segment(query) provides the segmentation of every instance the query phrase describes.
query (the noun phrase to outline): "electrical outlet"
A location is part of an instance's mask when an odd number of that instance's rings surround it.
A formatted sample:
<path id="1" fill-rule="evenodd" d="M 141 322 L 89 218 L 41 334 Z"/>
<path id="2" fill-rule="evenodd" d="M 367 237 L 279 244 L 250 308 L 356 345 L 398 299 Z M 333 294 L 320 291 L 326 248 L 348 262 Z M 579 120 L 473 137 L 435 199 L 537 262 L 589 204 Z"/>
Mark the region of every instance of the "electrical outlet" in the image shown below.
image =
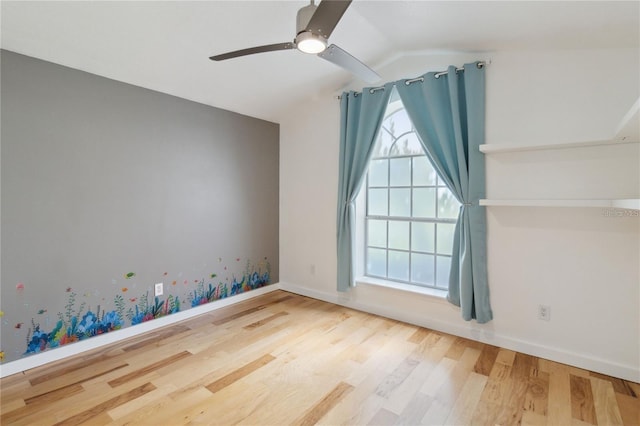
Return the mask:
<path id="1" fill-rule="evenodd" d="M 311 264 L 309 268 L 309 271 L 312 276 L 315 276 L 316 270 L 315 264 Z"/>
<path id="2" fill-rule="evenodd" d="M 546 305 L 539 305 L 538 308 L 538 319 L 546 321 L 550 321 L 550 306 Z"/>
<path id="3" fill-rule="evenodd" d="M 163 295 L 163 283 L 156 283 L 155 286 L 155 296 L 159 296 Z"/>

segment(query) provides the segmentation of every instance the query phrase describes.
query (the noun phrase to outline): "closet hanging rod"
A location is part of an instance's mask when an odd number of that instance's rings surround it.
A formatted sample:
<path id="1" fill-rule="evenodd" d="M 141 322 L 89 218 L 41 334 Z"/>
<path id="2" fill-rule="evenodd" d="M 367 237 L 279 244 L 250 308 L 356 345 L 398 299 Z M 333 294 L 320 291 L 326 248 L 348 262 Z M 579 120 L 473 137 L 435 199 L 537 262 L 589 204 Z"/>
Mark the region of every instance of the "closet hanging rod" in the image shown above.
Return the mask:
<path id="1" fill-rule="evenodd" d="M 423 83 L 424 78 L 423 76 L 411 79 L 407 79 L 405 82 L 406 86 L 419 81 Z M 369 88 L 369 92 L 372 94 L 378 91 L 386 89 L 383 85 L 378 87 Z M 434 74 L 434 78 L 439 78 L 440 76 L 447 75 L 449 71 L 442 71 Z M 479 61 L 475 64 L 478 68 L 482 68 L 488 64 L 484 61 Z M 464 67 L 459 67 L 454 71 L 459 72 L 464 71 Z M 343 97 L 340 94 L 334 97 L 339 100 Z M 362 92 L 354 92 L 354 96 L 358 96 Z"/>

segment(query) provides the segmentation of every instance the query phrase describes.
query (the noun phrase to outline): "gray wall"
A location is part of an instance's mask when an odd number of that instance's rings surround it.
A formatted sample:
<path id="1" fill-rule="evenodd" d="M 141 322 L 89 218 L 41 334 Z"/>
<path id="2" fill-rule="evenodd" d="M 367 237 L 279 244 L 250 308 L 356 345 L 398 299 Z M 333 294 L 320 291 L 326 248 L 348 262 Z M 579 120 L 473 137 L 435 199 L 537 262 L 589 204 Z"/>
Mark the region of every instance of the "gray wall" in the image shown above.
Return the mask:
<path id="1" fill-rule="evenodd" d="M 10 52 L 1 51 L 1 270 L 2 348 L 6 362 L 20 357 L 26 348 L 26 339 L 34 334 L 32 320 L 44 332 L 51 332 L 59 318 L 77 316 L 79 321 L 87 311 L 114 311 L 117 298 L 123 299 L 129 312 L 143 301 L 148 290 L 152 300 L 154 283 L 163 282 L 166 294 L 180 299 L 182 311 L 191 307 L 189 298 L 204 279 L 204 285 L 240 281 L 246 269 L 263 272 L 270 266 L 270 282 L 278 282 L 278 179 L 279 125 L 177 98 Z M 132 323 L 125 319 L 123 327 Z"/>

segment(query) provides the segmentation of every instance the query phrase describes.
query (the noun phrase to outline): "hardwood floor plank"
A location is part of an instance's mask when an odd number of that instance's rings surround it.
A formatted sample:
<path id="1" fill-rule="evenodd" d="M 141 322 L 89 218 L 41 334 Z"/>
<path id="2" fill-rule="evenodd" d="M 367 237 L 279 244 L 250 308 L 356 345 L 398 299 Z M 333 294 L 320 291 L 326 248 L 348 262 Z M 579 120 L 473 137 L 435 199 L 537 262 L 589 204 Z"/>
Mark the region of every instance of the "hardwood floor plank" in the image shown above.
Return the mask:
<path id="1" fill-rule="evenodd" d="M 633 397 L 638 398 L 637 394 L 633 387 L 633 384 L 625 380 L 598 373 L 594 372 L 589 372 L 590 376 L 611 382 L 613 386 L 614 392 Z"/>
<path id="2" fill-rule="evenodd" d="M 522 416 L 521 423 L 522 426 L 539 426 L 547 424 L 547 417 L 543 415 L 536 413 L 532 411 L 524 411 Z"/>
<path id="3" fill-rule="evenodd" d="M 120 377 L 109 381 L 108 384 L 112 387 L 117 387 L 125 383 L 140 377 L 144 376 L 149 373 L 170 365 L 185 358 L 192 356 L 191 352 L 183 351 L 162 360 L 146 366 Z"/>
<path id="4" fill-rule="evenodd" d="M 484 347 L 482 348 L 480 356 L 474 367 L 474 372 L 482 375 L 489 376 L 494 365 L 499 352 L 499 348 L 494 346 L 488 345 L 484 345 Z"/>
<path id="5" fill-rule="evenodd" d="M 145 335 L 143 339 L 132 343 L 127 345 L 122 348 L 125 352 L 132 351 L 151 345 L 157 345 L 158 342 L 163 340 L 172 338 L 177 336 L 183 333 L 189 332 L 191 329 L 185 325 L 180 324 L 170 327 L 165 330 L 162 330 Z"/>
<path id="6" fill-rule="evenodd" d="M 593 393 L 594 405 L 597 424 L 602 425 L 609 425 L 614 426 L 623 424 L 622 418 L 615 395 L 614 386 L 612 382 L 608 380 L 603 380 L 595 377 L 591 377 L 590 382 Z"/>
<path id="7" fill-rule="evenodd" d="M 367 425 L 376 426 L 382 426 L 393 425 L 397 423 L 398 415 L 383 408 L 381 408 L 374 416 Z"/>
<path id="8" fill-rule="evenodd" d="M 141 386 L 123 394 L 117 396 L 93 407 L 74 416 L 63 420 L 55 424 L 57 426 L 63 426 L 79 425 L 89 421 L 101 415 L 110 409 L 126 403 L 156 389 L 156 387 L 150 383 L 147 383 Z"/>
<path id="9" fill-rule="evenodd" d="M 509 379 L 504 382 L 504 387 L 499 411 L 495 419 L 498 424 L 517 424 L 521 423 L 531 372 L 537 368 L 537 358 L 526 354 L 516 353 L 513 359 L 513 363 L 509 369 Z"/>
<path id="10" fill-rule="evenodd" d="M 420 424 L 426 413 L 429 409 L 433 401 L 433 397 L 426 395 L 421 392 L 416 392 L 411 400 L 407 404 L 404 409 L 400 414 L 396 422 L 397 425 L 407 425 L 407 426 Z"/>
<path id="11" fill-rule="evenodd" d="M 486 385 L 481 396 L 482 401 L 500 404 L 507 399 L 510 390 L 512 386 L 512 381 L 510 377 L 511 366 L 500 363 L 496 363 L 493 367 Z"/>
<path id="12" fill-rule="evenodd" d="M 419 391 L 430 396 L 436 397 L 439 389 L 448 382 L 450 376 L 452 371 L 456 365 L 456 362 L 450 358 L 443 357 L 434 370 L 428 377 Z"/>
<path id="13" fill-rule="evenodd" d="M 71 397 L 80 393 L 84 392 L 84 388 L 78 384 L 73 384 L 42 395 L 34 400 L 30 400 L 30 405 L 24 404 L 11 409 L 9 407 L 5 407 L 3 400 L 3 407 L 0 419 L 0 424 L 13 424 L 19 419 L 31 414 L 38 409 L 38 405 L 42 406 L 48 404 L 50 404 L 68 397 Z"/>
<path id="14" fill-rule="evenodd" d="M 486 376 L 472 372 L 469 375 L 469 376 L 456 399 L 452 409 L 444 423 L 444 424 L 453 426 L 470 424 L 472 419 L 473 414 L 479 401 L 483 389 L 488 379 Z"/>
<path id="15" fill-rule="evenodd" d="M 524 410 L 527 412 L 532 412 L 546 418 L 548 413 L 549 395 L 549 374 L 546 372 L 535 370 L 535 372 L 530 376 L 524 402 Z"/>
<path id="16" fill-rule="evenodd" d="M 119 406 L 109 409 L 107 413 L 110 419 L 108 423 L 113 423 L 128 418 L 131 424 L 143 424 L 147 422 L 146 417 L 150 417 L 151 413 L 160 410 L 168 405 L 173 405 L 174 401 L 167 395 L 177 390 L 175 386 L 168 385 L 161 387 L 154 384 L 157 389 L 153 392 L 149 392 L 137 398 Z M 193 393 L 184 393 L 193 398 Z M 92 423 L 99 423 L 92 419 Z M 138 419 L 134 422 L 130 419 Z M 206 391 L 209 396 L 210 392 Z"/>
<path id="17" fill-rule="evenodd" d="M 267 354 L 235 370 L 221 378 L 205 386 L 210 392 L 215 393 L 219 391 L 225 387 L 250 374 L 274 360 L 275 359 L 272 355 Z"/>
<path id="18" fill-rule="evenodd" d="M 572 423 L 572 403 L 570 381 L 568 369 L 565 365 L 553 362 L 542 362 L 544 371 L 549 372 L 549 399 L 550 403 L 548 407 L 548 424 L 551 426 L 564 426 Z"/>
<path id="19" fill-rule="evenodd" d="M 322 418 L 318 422 L 319 425 L 332 426 L 337 424 L 356 425 L 367 424 L 376 412 L 381 408 L 385 400 L 381 397 L 377 396 L 374 391 L 381 382 L 386 378 L 388 373 L 382 370 L 374 369 L 359 382 L 354 382 L 348 383 L 353 386 L 353 390 L 347 394 Z"/>
<path id="20" fill-rule="evenodd" d="M 234 320 L 253 313 L 266 309 L 267 305 L 261 305 L 255 307 L 249 308 L 240 312 L 230 314 L 221 318 L 215 320 L 211 323 L 217 326 L 223 325 Z"/>
<path id="21" fill-rule="evenodd" d="M 512 379 L 527 379 L 530 377 L 532 369 L 537 368 L 538 364 L 538 359 L 532 356 L 520 353 L 516 353 L 510 374 Z"/>
<path id="22" fill-rule="evenodd" d="M 480 350 L 467 347 L 458 361 L 453 360 L 445 356 L 442 361 L 449 360 L 453 363 L 453 367 L 447 375 L 443 377 L 443 380 L 435 392 L 427 390 L 423 387 L 422 391 L 429 395 L 434 396 L 434 400 L 430 408 L 425 415 L 422 422 L 429 424 L 443 424 L 449 416 L 462 389 L 467 381 L 480 354 Z"/>
<path id="23" fill-rule="evenodd" d="M 415 395 L 419 394 L 422 386 L 437 365 L 434 364 L 420 362 L 409 376 L 386 397 L 382 407 L 400 416 L 404 412 L 413 399 Z"/>
<path id="24" fill-rule="evenodd" d="M 457 337 L 447 353 L 444 355 L 447 357 L 455 360 L 459 360 L 462 355 L 467 347 L 466 341 L 467 340 L 459 337 Z"/>
<path id="25" fill-rule="evenodd" d="M 416 347 L 409 357 L 418 361 L 418 365 L 413 370 L 410 374 L 387 398 L 384 404 L 384 408 L 399 415 L 401 415 L 413 398 L 420 390 L 450 347 L 452 342 L 439 336 L 430 335 L 419 344 Z M 416 420 L 419 422 L 422 417 Z"/>
<path id="26" fill-rule="evenodd" d="M 619 393 L 615 393 L 617 403 L 621 416 L 624 425 L 640 425 L 640 404 L 637 398 L 626 395 Z"/>
<path id="27" fill-rule="evenodd" d="M 74 385 L 79 385 L 97 378 L 103 377 L 128 366 L 126 363 L 122 363 L 114 366 L 107 365 L 105 369 L 104 366 L 99 364 L 98 367 L 90 368 L 86 368 L 81 372 L 67 373 L 67 376 L 61 376 L 55 381 L 51 379 L 36 386 L 33 386 L 29 391 L 25 392 L 24 397 L 25 403 L 30 404 L 38 401 L 41 396 L 51 394 Z"/>
<path id="28" fill-rule="evenodd" d="M 248 330 L 257 328 L 277 319 L 290 313 L 283 311 L 272 315 L 264 319 L 254 322 L 243 327 L 243 328 Z"/>
<path id="29" fill-rule="evenodd" d="M 638 398 L 640 398 L 640 383 L 630 382 L 632 381 L 625 380 L 625 386 L 628 386 L 633 392 L 636 396 Z"/>
<path id="30" fill-rule="evenodd" d="M 30 385 L 35 386 L 51 380 L 60 378 L 62 376 L 67 376 L 72 373 L 84 370 L 90 373 L 87 373 L 91 375 L 96 374 L 96 368 L 100 368 L 103 366 L 103 362 L 114 357 L 111 355 L 100 355 L 95 357 L 91 357 L 81 360 L 72 360 L 63 365 L 58 366 L 50 365 L 48 370 L 45 373 L 34 376 L 32 372 L 28 375 Z M 120 368 L 126 366 L 126 363 L 118 363 L 119 367 L 114 368 Z M 112 367 L 107 367 L 107 372 L 111 370 Z"/>
<path id="31" fill-rule="evenodd" d="M 325 396 L 306 413 L 300 420 L 293 423 L 294 425 L 303 426 L 309 426 L 314 425 L 329 411 L 347 394 L 353 390 L 353 386 L 344 382 L 340 382 L 334 389 Z"/>
<path id="32" fill-rule="evenodd" d="M 527 390 L 529 386 L 528 382 L 528 378 L 522 377 L 517 378 L 512 378 L 509 382 L 509 387 L 506 391 L 505 398 L 500 405 L 501 407 L 497 422 L 500 424 L 519 424 L 522 420 L 522 415 L 524 412 L 524 404 L 527 394 Z"/>
<path id="33" fill-rule="evenodd" d="M 273 292 L 258 299 L 253 299 L 219 309 L 211 313 L 208 317 L 212 319 L 211 323 L 218 326 L 223 325 L 229 322 L 242 317 L 262 310 L 274 305 L 288 301 L 295 298 L 300 304 L 306 299 L 301 296 L 295 297 L 290 294 L 286 294 L 275 292 Z"/>
<path id="34" fill-rule="evenodd" d="M 408 376 L 412 373 L 419 363 L 419 361 L 414 358 L 408 357 L 379 385 L 375 391 L 376 394 L 382 397 L 387 398 L 392 391 L 405 381 Z"/>
<path id="35" fill-rule="evenodd" d="M 572 416 L 573 418 L 590 424 L 597 425 L 596 413 L 595 410 L 591 383 L 589 379 L 571 374 L 570 377 L 571 401 Z"/>
<path id="36" fill-rule="evenodd" d="M 68 398 L 74 395 L 83 391 L 83 387 L 79 384 L 75 383 L 41 394 L 25 399 L 24 401 L 27 406 L 26 408 L 29 409 L 29 406 L 35 404 L 45 404 L 54 402 L 63 399 Z"/>
<path id="37" fill-rule="evenodd" d="M 498 354 L 496 358 L 496 363 L 500 363 L 505 365 L 512 366 L 515 360 L 516 352 L 507 349 L 501 348 L 500 347 Z"/>
<path id="38" fill-rule="evenodd" d="M 418 344 L 418 343 L 422 342 L 425 338 L 431 334 L 431 330 L 429 330 L 425 328 L 420 327 L 414 332 L 408 340 L 409 342 Z"/>
<path id="39" fill-rule="evenodd" d="M 26 405 L 23 399 L 14 399 L 10 401 L 5 400 L 7 399 L 2 398 L 2 409 L 0 415 L 0 424 L 4 423 L 1 416 L 2 414 L 6 414 L 14 411 L 23 407 Z"/>
<path id="40" fill-rule="evenodd" d="M 478 403 L 474 412 L 470 423 L 471 425 L 486 426 L 492 426 L 499 425 L 497 418 L 501 407 L 499 403 L 490 402 L 481 398 Z"/>

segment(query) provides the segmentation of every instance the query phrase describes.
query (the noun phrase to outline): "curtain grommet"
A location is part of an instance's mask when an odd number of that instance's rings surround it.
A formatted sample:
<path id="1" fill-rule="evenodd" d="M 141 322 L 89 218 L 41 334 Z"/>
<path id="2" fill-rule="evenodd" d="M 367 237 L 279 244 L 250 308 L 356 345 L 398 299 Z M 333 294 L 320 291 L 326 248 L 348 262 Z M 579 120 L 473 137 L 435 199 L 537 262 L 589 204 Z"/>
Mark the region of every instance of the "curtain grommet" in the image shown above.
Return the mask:
<path id="1" fill-rule="evenodd" d="M 417 78 L 405 80 L 405 85 L 409 86 L 411 84 L 417 82 L 424 82 L 424 77 L 419 77 Z"/>

